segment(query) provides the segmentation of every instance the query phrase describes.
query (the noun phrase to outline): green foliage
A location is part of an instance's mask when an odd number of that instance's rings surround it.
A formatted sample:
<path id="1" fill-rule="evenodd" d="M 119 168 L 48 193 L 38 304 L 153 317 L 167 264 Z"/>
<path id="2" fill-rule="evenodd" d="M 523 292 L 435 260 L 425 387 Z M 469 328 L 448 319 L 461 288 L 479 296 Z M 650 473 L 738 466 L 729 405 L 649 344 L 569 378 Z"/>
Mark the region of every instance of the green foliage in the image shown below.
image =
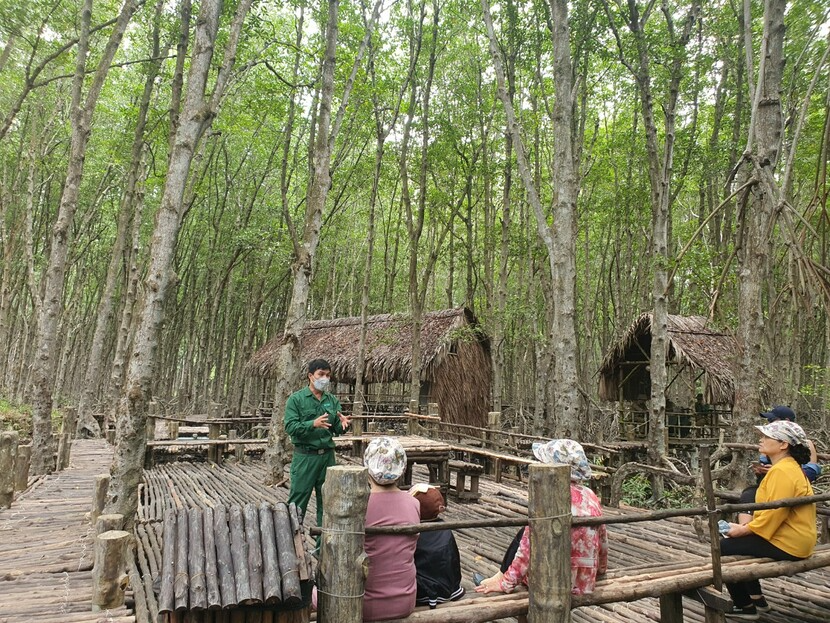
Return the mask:
<path id="1" fill-rule="evenodd" d="M 4 398 L 0 398 L 0 429 L 5 430 L 13 430 L 18 432 L 21 438 L 27 438 L 31 437 L 32 413 L 30 405 L 22 404 L 17 404 Z"/>

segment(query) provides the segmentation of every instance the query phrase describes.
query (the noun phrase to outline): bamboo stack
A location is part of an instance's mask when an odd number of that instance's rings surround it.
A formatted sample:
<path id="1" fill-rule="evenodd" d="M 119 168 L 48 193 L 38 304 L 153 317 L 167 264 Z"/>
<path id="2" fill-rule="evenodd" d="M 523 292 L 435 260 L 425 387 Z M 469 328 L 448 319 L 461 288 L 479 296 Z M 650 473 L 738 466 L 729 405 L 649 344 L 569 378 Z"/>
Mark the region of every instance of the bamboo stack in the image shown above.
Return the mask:
<path id="1" fill-rule="evenodd" d="M 214 611 L 241 613 L 249 612 L 259 614 L 304 609 L 310 592 L 308 566 L 301 539 L 294 539 L 300 528 L 293 503 L 290 508 L 283 503 L 272 504 L 264 502 L 257 506 L 251 504 L 182 509 L 168 509 L 164 515 L 160 566 L 156 556 L 139 555 L 139 565 L 144 576 L 160 574 L 160 592 L 158 602 L 158 620 L 164 623 L 174 623 L 186 614 L 189 621 L 214 621 Z M 155 549 L 158 542 L 158 533 L 145 527 L 137 532 L 143 549 Z"/>

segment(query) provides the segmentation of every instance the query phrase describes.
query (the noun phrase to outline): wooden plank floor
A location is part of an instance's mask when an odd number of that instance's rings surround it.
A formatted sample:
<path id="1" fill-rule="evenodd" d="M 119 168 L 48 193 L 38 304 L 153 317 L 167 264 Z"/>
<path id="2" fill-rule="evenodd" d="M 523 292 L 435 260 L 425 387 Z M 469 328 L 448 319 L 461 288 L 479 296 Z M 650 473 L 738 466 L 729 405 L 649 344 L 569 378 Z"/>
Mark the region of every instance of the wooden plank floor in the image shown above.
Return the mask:
<path id="1" fill-rule="evenodd" d="M 161 525 L 157 522 L 165 508 L 223 501 L 287 500 L 288 489 L 264 486 L 265 470 L 262 464 L 254 461 L 240 465 L 229 462 L 221 467 L 203 463 L 171 464 L 148 471 L 139 515 L 141 519 L 139 548 L 145 555 L 144 568 L 152 575 L 160 560 Z M 609 526 L 610 551 L 609 568 L 646 566 L 650 563 L 689 560 L 709 560 L 709 544 L 698 540 L 692 519 L 678 518 L 669 520 Z M 822 569 L 787 578 L 763 580 L 763 586 L 773 611 L 761 615 L 760 620 L 772 623 L 827 623 L 830 619 L 830 570 Z M 480 485 L 482 496 L 478 503 L 460 503 L 452 498 L 444 518 L 449 521 L 473 518 L 514 517 L 527 512 L 527 492 L 525 484 L 507 480 L 499 484 L 483 478 Z M 456 530 L 456 535 L 462 559 L 463 583 L 469 595 L 474 595 L 471 579 L 474 570 L 490 575 L 497 570 L 504 551 L 516 532 L 515 528 Z M 573 611 L 573 621 L 577 623 L 601 622 L 638 623 L 645 621 L 659 621 L 659 606 L 656 599 L 644 599 L 635 602 L 580 608 Z M 684 600 L 686 622 L 704 623 L 703 606 L 690 600 Z M 307 512 L 306 526 L 314 525 L 315 507 L 313 497 Z M 415 483 L 427 479 L 426 469 L 417 466 L 414 475 Z M 606 515 L 628 512 L 620 509 L 606 509 Z M 154 578 L 148 578 L 145 583 L 151 585 Z"/>
<path id="2" fill-rule="evenodd" d="M 87 623 L 100 622 L 133 623 L 136 617 L 126 608 L 105 612 L 92 613 L 91 608 L 93 549 L 93 531 L 85 517 L 91 506 L 95 474 L 108 473 L 112 455 L 110 446 L 101 440 L 75 440 L 69 469 L 38 480 L 18 497 L 9 509 L 0 510 L 0 623 L 57 623 Z"/>

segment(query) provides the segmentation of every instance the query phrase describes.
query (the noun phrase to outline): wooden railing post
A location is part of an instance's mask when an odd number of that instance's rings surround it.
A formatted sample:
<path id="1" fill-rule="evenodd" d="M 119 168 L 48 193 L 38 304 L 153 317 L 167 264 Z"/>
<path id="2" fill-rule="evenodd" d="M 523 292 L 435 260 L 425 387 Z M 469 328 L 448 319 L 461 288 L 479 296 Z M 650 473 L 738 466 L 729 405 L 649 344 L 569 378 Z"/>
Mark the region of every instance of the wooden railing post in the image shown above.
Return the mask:
<path id="1" fill-rule="evenodd" d="M 563 465 L 532 464 L 529 468 L 529 494 L 530 555 L 528 623 L 566 623 L 570 621 L 572 579 L 570 562 L 571 540 L 570 530 L 571 522 L 570 467 Z"/>
<path id="2" fill-rule="evenodd" d="M 58 442 L 58 446 L 56 462 L 56 471 L 61 471 L 65 469 L 69 466 L 72 443 L 72 437 L 67 431 L 60 434 Z"/>
<path id="3" fill-rule="evenodd" d="M 438 403 L 428 403 L 428 415 L 435 417 L 439 417 L 439 407 Z M 427 422 L 427 428 L 431 435 L 431 436 L 435 437 L 438 427 L 437 421 L 431 420 Z"/>
<path id="4" fill-rule="evenodd" d="M 15 491 L 24 491 L 28 486 L 28 482 L 30 466 L 31 452 L 31 444 L 18 446 L 15 464 Z"/>
<path id="5" fill-rule="evenodd" d="M 221 448 L 217 445 L 209 445 L 207 454 L 208 460 L 217 464 L 221 463 Z M 208 438 L 211 440 L 219 440 L 220 434 L 220 424 L 210 423 L 208 425 Z"/>
<path id="6" fill-rule="evenodd" d="M 13 501 L 15 488 L 15 466 L 19 442 L 19 437 L 17 431 L 7 431 L 0 434 L 0 509 L 10 507 Z"/>
<path id="7" fill-rule="evenodd" d="M 102 514 L 98 516 L 95 525 L 95 530 L 97 536 L 105 532 L 116 530 L 122 530 L 124 523 L 124 516 L 121 514 Z"/>
<path id="8" fill-rule="evenodd" d="M 95 526 L 97 519 L 103 512 L 106 502 L 110 478 L 110 474 L 100 474 L 95 477 L 95 484 L 92 508 L 90 512 L 90 524 Z"/>
<path id="9" fill-rule="evenodd" d="M 95 560 L 93 570 L 92 611 L 103 611 L 118 608 L 124 605 L 125 600 L 124 591 L 128 584 L 127 563 L 127 549 L 131 535 L 128 531 L 112 530 L 97 535 L 95 542 Z"/>
<path id="10" fill-rule="evenodd" d="M 496 440 L 496 436 L 494 431 L 499 431 L 501 428 L 501 412 L 488 412 L 487 425 L 487 430 L 484 436 L 484 447 L 490 449 Z M 499 461 L 494 461 L 489 458 L 485 458 L 485 468 L 487 475 L 497 475 L 497 482 L 500 482 L 501 478 Z"/>
<path id="11" fill-rule="evenodd" d="M 368 501 L 369 491 L 366 468 L 354 466 L 335 466 L 329 468 L 323 488 L 324 505 L 320 557 L 318 593 L 318 620 L 322 623 L 360 623 L 363 619 L 363 595 L 368 561 L 364 551 L 364 522 Z"/>

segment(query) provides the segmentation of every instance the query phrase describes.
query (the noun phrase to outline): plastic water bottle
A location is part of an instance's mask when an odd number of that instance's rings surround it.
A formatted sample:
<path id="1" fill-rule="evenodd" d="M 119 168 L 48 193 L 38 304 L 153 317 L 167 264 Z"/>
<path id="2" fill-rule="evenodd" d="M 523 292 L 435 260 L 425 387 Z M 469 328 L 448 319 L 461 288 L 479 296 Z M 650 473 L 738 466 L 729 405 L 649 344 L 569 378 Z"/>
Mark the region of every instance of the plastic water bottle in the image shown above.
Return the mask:
<path id="1" fill-rule="evenodd" d="M 730 526 L 728 522 L 724 520 L 719 520 L 718 525 L 718 530 L 725 538 L 730 529 Z"/>

